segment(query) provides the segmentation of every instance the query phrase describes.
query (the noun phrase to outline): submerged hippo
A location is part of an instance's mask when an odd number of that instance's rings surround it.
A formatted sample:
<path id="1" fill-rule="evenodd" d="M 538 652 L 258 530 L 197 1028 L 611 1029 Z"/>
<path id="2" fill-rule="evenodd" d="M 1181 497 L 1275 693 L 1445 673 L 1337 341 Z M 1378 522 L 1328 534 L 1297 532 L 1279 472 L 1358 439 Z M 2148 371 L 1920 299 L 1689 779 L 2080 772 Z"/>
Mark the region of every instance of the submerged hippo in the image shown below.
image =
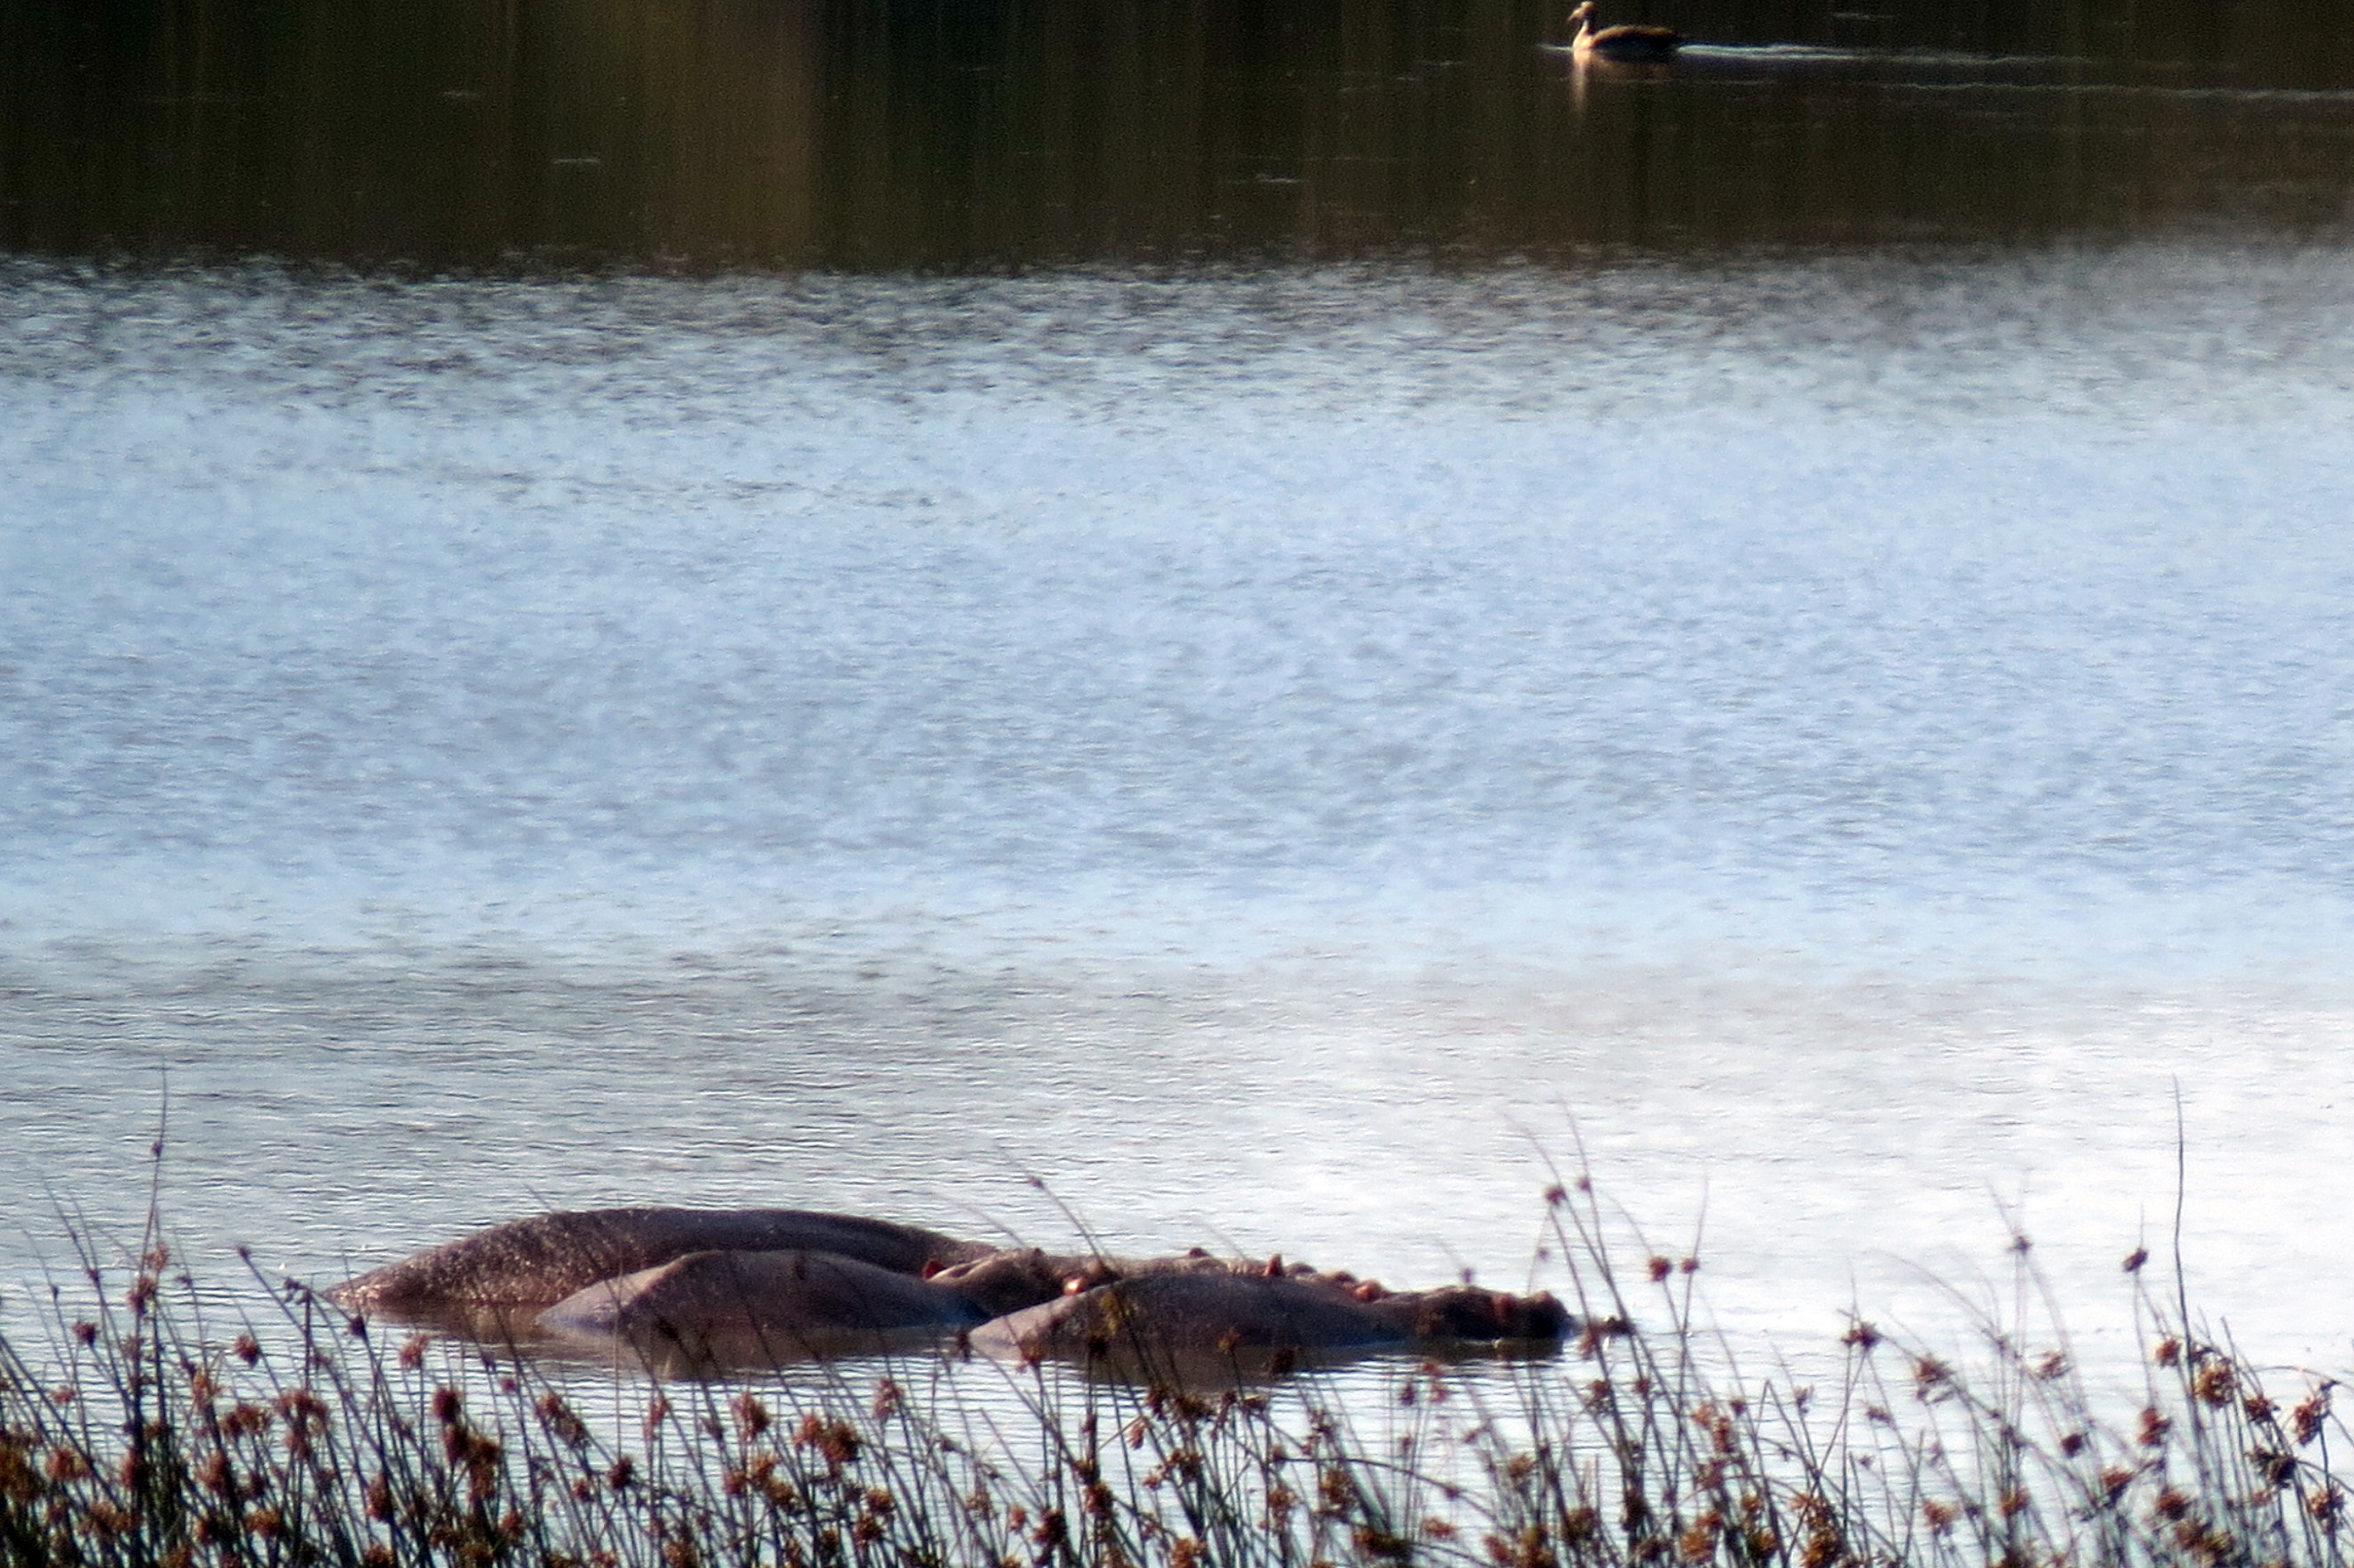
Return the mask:
<path id="1" fill-rule="evenodd" d="M 807 1251 L 701 1251 L 652 1267 L 593 1283 L 537 1314 L 539 1333 L 583 1349 L 629 1351 L 652 1370 L 666 1375 L 776 1367 L 804 1360 L 913 1348 L 981 1324 L 993 1314 L 952 1286 L 895 1272 L 841 1255 Z"/>
<path id="2" fill-rule="evenodd" d="M 1058 1256 L 1035 1249 L 1006 1249 L 958 1265 L 928 1267 L 922 1277 L 878 1267 L 839 1254 L 804 1250 L 695 1252 L 655 1266 L 593 1283 L 535 1314 L 535 1334 L 581 1349 L 627 1350 L 658 1371 L 669 1372 L 766 1368 L 810 1359 L 875 1353 L 917 1346 L 1023 1309 L 1082 1293 L 1107 1279 L 1158 1272 L 1261 1268 L 1256 1264 L 1225 1263 L 1198 1253 L 1170 1260 Z"/>
<path id="3" fill-rule="evenodd" d="M 639 1207 L 544 1214 L 493 1226 L 355 1277 L 325 1293 L 345 1308 L 474 1329 L 546 1308 L 599 1281 L 635 1273 L 699 1251 L 823 1251 L 896 1275 L 914 1276 L 988 1257 L 999 1249 L 912 1226 L 863 1217 L 785 1209 L 706 1210 L 669 1207 Z"/>
<path id="4" fill-rule="evenodd" d="M 1572 1324 L 1569 1314 L 1550 1293 L 1518 1296 L 1466 1287 L 1394 1293 L 1333 1276 L 1199 1268 L 1140 1274 L 998 1318 L 971 1333 L 973 1348 L 1011 1360 L 1064 1359 L 1121 1376 L 1261 1374 L 1304 1361 L 1329 1361 L 1385 1351 L 1484 1348 L 1527 1351 L 1555 1346 Z"/>

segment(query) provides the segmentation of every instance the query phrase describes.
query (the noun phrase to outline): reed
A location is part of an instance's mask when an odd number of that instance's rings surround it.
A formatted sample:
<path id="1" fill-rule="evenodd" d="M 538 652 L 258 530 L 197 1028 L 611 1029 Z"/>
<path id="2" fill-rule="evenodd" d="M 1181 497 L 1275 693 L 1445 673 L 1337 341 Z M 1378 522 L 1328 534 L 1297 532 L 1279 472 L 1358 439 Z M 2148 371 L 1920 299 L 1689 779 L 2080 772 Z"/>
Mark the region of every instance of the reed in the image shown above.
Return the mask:
<path id="1" fill-rule="evenodd" d="M 2017 1309 L 1981 1327 L 1978 1354 L 1938 1356 L 1856 1320 L 1837 1351 L 1835 1386 L 1740 1376 L 1729 1351 L 1695 1324 L 1694 1260 L 1631 1250 L 1581 1181 L 1548 1193 L 1553 1247 L 1587 1328 L 1558 1358 L 1508 1363 L 1400 1363 L 1381 1385 L 1309 1373 L 1267 1383 L 1192 1389 L 1093 1382 L 1047 1367 L 997 1369 L 922 1358 L 718 1383 L 595 1378 L 351 1320 L 297 1282 L 269 1283 L 267 1316 L 216 1325 L 218 1298 L 178 1267 L 154 1229 L 118 1264 L 80 1243 L 84 1279 L 52 1292 L 49 1343 L 0 1340 L 0 1560 L 13 1565 L 313 1564 L 687 1568 L 693 1564 L 1132 1566 L 1465 1563 L 1605 1568 L 2341 1568 L 2347 1560 L 2345 1429 L 2326 1379 L 2273 1392 L 2245 1358 L 2150 1285 L 2137 1252 L 2124 1280 L 2148 1356 L 2139 1399 L 2099 1411 L 2065 1345 L 2035 1331 L 2052 1319 L 2022 1240 L 2014 1250 Z"/>

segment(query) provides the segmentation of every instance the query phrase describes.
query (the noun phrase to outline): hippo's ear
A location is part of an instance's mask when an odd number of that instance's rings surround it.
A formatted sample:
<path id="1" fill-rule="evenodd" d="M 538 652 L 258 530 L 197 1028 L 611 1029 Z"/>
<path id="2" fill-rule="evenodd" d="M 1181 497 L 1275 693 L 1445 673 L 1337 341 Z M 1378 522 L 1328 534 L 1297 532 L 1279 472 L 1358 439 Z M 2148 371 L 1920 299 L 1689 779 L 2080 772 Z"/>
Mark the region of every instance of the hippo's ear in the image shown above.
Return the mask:
<path id="1" fill-rule="evenodd" d="M 1559 1338 L 1566 1331 L 1572 1321 L 1569 1314 L 1558 1299 L 1549 1291 L 1540 1291 L 1523 1299 L 1530 1318 L 1530 1338 Z"/>
<path id="2" fill-rule="evenodd" d="M 946 1266 L 938 1258 L 928 1257 L 921 1266 L 919 1277 L 926 1280 L 929 1280 L 945 1271 Z"/>
<path id="3" fill-rule="evenodd" d="M 1539 1291 L 1524 1297 L 1499 1296 L 1495 1302 L 1495 1316 L 1505 1338 L 1533 1340 L 1560 1339 L 1571 1322 L 1568 1313 L 1550 1292 Z"/>
<path id="4" fill-rule="evenodd" d="M 1271 1278 L 1279 1278 L 1284 1277 L 1286 1272 L 1281 1255 L 1278 1252 L 1270 1255 L 1262 1271 L 1265 1277 Z"/>

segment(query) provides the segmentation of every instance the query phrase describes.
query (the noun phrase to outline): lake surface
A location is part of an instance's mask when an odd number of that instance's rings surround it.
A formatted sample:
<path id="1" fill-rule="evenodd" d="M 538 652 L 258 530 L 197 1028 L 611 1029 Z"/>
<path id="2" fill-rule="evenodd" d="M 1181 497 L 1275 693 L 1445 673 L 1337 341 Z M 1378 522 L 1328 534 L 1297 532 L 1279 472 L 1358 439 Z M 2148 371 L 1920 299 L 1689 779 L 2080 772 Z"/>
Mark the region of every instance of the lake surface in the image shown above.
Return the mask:
<path id="1" fill-rule="evenodd" d="M 2354 932 L 2354 259 L 2343 246 L 2346 38 L 2168 52 L 2092 9 L 1942 37 L 1926 16 L 1660 11 L 1712 43 L 1666 75 L 1582 75 L 1547 48 L 1549 14 L 1358 8 L 1335 37 L 1278 8 L 1260 39 L 1196 26 L 1196 75 L 1077 49 L 1062 12 L 705 12 L 702 31 L 615 30 L 621 7 L 509 8 L 512 37 L 428 30 L 365 59 L 197 8 L 155 37 L 91 38 L 40 8 L 16 9 L 17 104 L 90 62 L 140 114 L 12 116 L 0 296 L 0 1314 L 66 1260 L 58 1213 L 135 1225 L 166 1100 L 165 1209 L 192 1245 L 323 1280 L 527 1209 L 652 1201 L 837 1206 L 1044 1243 L 1276 1251 L 1401 1282 L 1540 1280 L 1543 1188 L 1580 1160 L 1668 1253 L 1699 1245 L 1713 1309 L 1744 1344 L 1819 1351 L 1844 1312 L 1945 1326 L 2023 1225 L 2089 1340 L 2125 1332 L 2119 1255 L 2169 1238 L 2180 1109 L 2188 1263 L 2203 1300 L 2264 1356 L 2346 1367 Z M 451 115 L 508 114 L 456 164 L 419 128 L 426 88 Z M 635 72 L 631 115 L 599 122 L 588 60 Z M 748 158 L 791 141 L 769 107 L 798 105 L 806 181 Z M 1138 7 L 1140 39 L 1208 12 Z"/>
<path id="2" fill-rule="evenodd" d="M 67 0 L 17 0 L 0 19 L 0 246 L 75 255 L 292 257 L 411 270 L 593 266 L 981 270 L 1101 263 L 1194 266 L 1415 256 L 1455 266 L 1576 261 L 1601 251 L 1991 242 L 2211 231 L 2342 238 L 2354 186 L 2354 17 L 2325 0 L 1898 1 L 1843 10 L 1818 0 L 1659 0 L 1647 13 L 1696 40 L 1673 69 L 1574 65 L 1559 0 L 418 0 L 392 14 L 355 0 L 285 7 L 237 0 L 177 0 L 120 16 Z"/>

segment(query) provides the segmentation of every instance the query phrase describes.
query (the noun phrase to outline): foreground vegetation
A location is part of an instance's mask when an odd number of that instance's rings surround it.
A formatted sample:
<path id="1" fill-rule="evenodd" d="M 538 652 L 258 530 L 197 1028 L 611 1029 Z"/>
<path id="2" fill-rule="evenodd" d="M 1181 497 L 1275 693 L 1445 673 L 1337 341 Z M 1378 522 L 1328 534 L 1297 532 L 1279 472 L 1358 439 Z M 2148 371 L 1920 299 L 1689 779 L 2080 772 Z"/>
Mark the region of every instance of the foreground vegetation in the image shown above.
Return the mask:
<path id="1" fill-rule="evenodd" d="M 2018 1242 L 2019 1308 L 1966 1367 L 1852 1324 L 1836 1380 L 1744 1382 L 1692 1319 L 1693 1259 L 1615 1254 L 1584 1182 L 1549 1194 L 1557 1245 L 1590 1331 L 1556 1359 L 1517 1363 L 1398 1364 L 1377 1402 L 1319 1377 L 1194 1391 L 1093 1383 L 1045 1368 L 995 1370 L 920 1360 L 751 1383 L 612 1384 L 351 1320 L 291 1281 L 273 1290 L 279 1319 L 213 1332 L 201 1295 L 151 1230 L 141 1256 L 111 1268 L 85 1255 L 90 1308 L 58 1292 L 55 1342 L 35 1349 L 0 1338 L 0 1562 L 13 1565 L 536 1564 L 1132 1565 L 1452 1563 L 1761 1568 L 2317 1567 L 2347 1563 L 2345 1428 L 2324 1379 L 2268 1390 L 2248 1362 L 2144 1285 L 2142 1254 L 2126 1259 L 2148 1361 L 2145 1398 L 2097 1412 L 2064 1346 L 2037 1340 L 2035 1278 Z"/>

